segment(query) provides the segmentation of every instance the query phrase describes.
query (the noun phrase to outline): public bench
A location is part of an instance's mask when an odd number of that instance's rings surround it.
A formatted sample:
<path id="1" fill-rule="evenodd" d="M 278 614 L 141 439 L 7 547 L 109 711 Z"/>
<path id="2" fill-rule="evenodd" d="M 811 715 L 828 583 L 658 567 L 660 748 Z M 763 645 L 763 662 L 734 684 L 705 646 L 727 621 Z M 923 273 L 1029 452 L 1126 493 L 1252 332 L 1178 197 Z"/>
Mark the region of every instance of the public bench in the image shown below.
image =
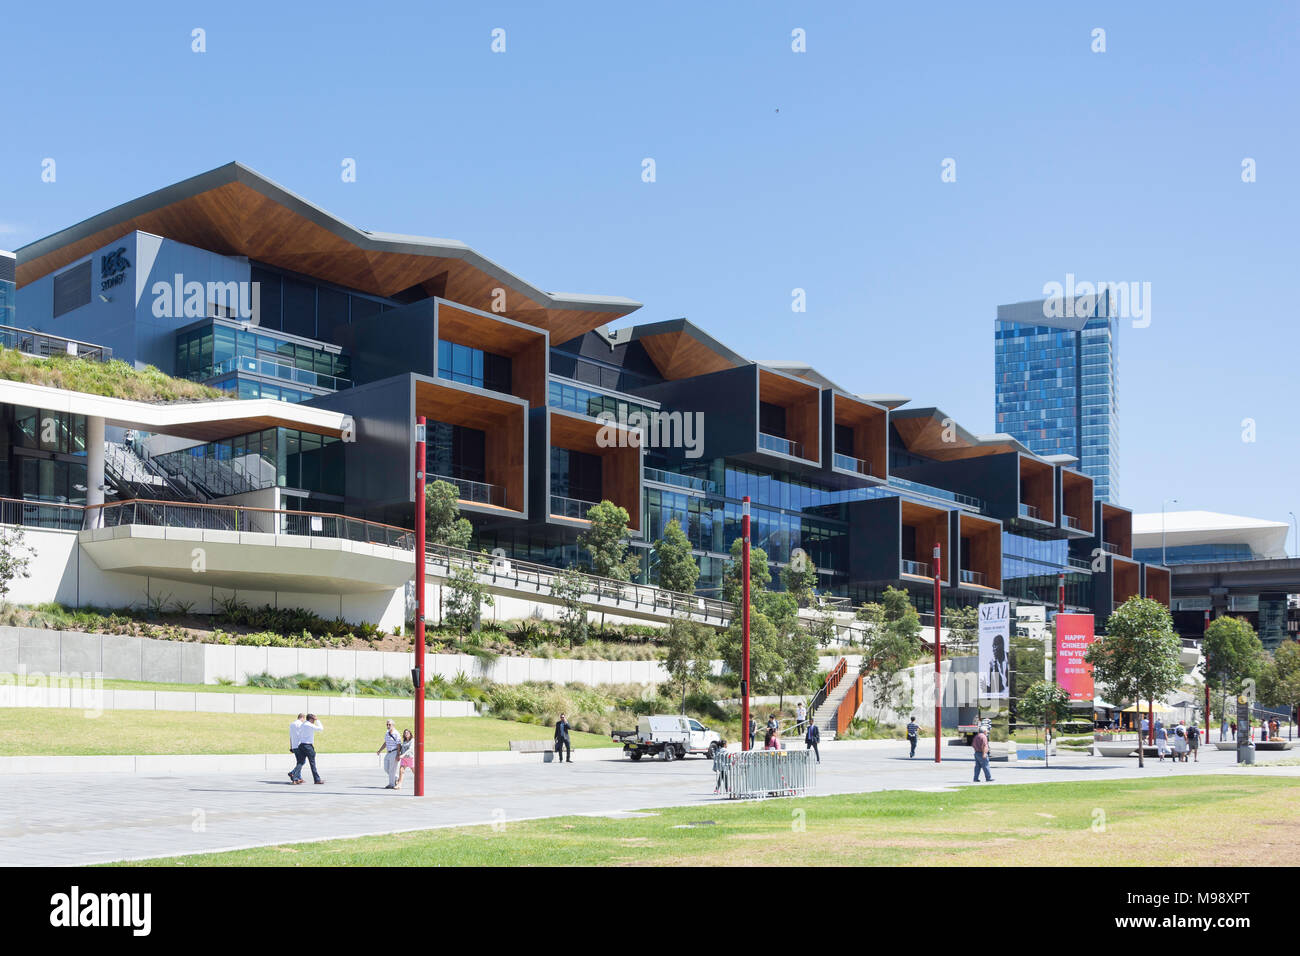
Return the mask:
<path id="1" fill-rule="evenodd" d="M 525 740 L 521 741 L 509 741 L 509 751 L 525 754 L 542 754 L 544 762 L 548 763 L 554 761 L 554 745 L 552 741 L 544 740 Z"/>

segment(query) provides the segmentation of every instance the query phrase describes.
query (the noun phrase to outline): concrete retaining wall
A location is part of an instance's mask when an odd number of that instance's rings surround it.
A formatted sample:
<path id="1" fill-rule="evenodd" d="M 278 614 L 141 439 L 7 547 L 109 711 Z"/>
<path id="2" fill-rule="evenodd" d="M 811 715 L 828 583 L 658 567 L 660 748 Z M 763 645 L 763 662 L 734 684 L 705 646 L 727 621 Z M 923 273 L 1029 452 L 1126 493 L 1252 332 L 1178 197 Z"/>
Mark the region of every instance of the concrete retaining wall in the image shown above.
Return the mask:
<path id="1" fill-rule="evenodd" d="M 222 678 L 243 685 L 249 676 L 266 673 L 280 678 L 300 674 L 348 679 L 407 678 L 414 664 L 414 653 L 361 650 L 303 649 L 206 644 L 22 627 L 0 627 L 0 674 L 99 675 L 102 679 L 172 683 L 217 684 Z M 502 656 L 487 666 L 474 655 L 427 655 L 428 672 L 452 680 L 459 674 L 506 684 L 537 682 L 600 684 L 659 684 L 668 678 L 663 665 L 656 661 L 596 661 Z M 819 669 L 828 671 L 839 658 L 819 658 Z M 850 668 L 857 668 L 857 657 L 849 659 Z M 714 665 L 715 673 L 722 673 L 721 661 Z"/>

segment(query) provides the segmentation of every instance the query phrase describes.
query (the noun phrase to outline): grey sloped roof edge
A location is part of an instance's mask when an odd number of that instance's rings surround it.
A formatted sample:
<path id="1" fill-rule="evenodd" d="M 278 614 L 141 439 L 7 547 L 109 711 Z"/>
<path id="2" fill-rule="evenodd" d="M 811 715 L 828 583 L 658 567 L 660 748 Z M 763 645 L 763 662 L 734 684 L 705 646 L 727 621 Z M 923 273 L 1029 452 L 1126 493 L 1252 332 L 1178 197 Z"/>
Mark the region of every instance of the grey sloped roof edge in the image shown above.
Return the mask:
<path id="1" fill-rule="evenodd" d="M 20 261 L 36 259 L 66 245 L 111 227 L 116 222 L 128 220 L 236 181 L 256 191 L 363 250 L 424 255 L 438 258 L 461 259 L 548 307 L 626 313 L 641 307 L 641 303 L 625 297 L 549 292 L 539 289 L 461 241 L 368 231 L 352 225 L 238 161 L 226 164 L 128 201 L 19 248 L 16 253 Z"/>

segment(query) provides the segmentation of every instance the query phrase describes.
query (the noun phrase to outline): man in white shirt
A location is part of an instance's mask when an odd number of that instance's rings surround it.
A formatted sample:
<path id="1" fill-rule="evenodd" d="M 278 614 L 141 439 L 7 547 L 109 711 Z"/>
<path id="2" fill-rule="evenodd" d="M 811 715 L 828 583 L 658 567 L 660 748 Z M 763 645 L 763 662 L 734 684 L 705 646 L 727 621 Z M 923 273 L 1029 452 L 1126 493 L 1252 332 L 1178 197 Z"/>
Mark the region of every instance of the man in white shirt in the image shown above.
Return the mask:
<path id="1" fill-rule="evenodd" d="M 305 714 L 299 713 L 296 720 L 290 724 L 290 753 L 297 757 L 301 739 L 301 728 L 304 722 Z M 299 760 L 294 770 L 290 771 L 288 775 L 292 783 L 301 783 L 302 760 Z"/>
<path id="2" fill-rule="evenodd" d="M 299 729 L 298 763 L 294 772 L 296 776 L 295 783 L 302 783 L 301 774 L 303 763 L 310 762 L 315 784 L 321 784 L 325 783 L 317 771 L 314 743 L 315 733 L 323 731 L 323 726 L 314 714 L 309 713 Z"/>
<path id="3" fill-rule="evenodd" d="M 396 789 L 396 784 L 398 769 L 401 741 L 396 732 L 394 720 L 389 719 L 386 723 L 386 732 L 383 745 L 375 752 L 385 754 L 384 767 L 388 775 L 388 783 L 385 789 Z"/>
<path id="4" fill-rule="evenodd" d="M 801 700 L 796 707 L 797 728 L 799 732 L 804 732 L 804 724 L 806 717 L 806 711 L 805 706 Z"/>

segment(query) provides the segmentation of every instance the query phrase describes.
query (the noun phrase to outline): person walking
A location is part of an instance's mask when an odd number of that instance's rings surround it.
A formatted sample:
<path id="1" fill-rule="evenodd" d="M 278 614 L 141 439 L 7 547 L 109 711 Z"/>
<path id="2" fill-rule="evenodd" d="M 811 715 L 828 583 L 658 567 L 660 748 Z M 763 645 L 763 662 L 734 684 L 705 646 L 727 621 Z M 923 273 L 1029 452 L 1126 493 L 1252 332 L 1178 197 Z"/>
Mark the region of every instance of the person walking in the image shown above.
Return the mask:
<path id="1" fill-rule="evenodd" d="M 399 769 L 394 789 L 400 789 L 405 770 L 414 768 L 414 738 L 411 730 L 405 729 L 402 733 L 399 751 Z"/>
<path id="2" fill-rule="evenodd" d="M 753 751 L 756 737 L 756 719 L 752 714 L 749 719 L 748 731 L 749 745 L 749 749 Z"/>
<path id="3" fill-rule="evenodd" d="M 386 732 L 381 747 L 377 749 L 376 754 L 384 754 L 384 769 L 388 776 L 388 782 L 383 789 L 396 789 L 398 772 L 399 755 L 401 744 L 401 740 L 397 734 L 394 721 L 390 718 L 386 723 Z"/>
<path id="4" fill-rule="evenodd" d="M 992 782 L 989 761 L 989 738 L 982 728 L 976 734 L 972 743 L 975 761 L 974 782 L 980 782 L 980 773 L 983 769 L 986 781 Z"/>
<path id="5" fill-rule="evenodd" d="M 820 740 L 820 731 L 816 723 L 810 722 L 806 730 L 805 735 L 806 750 L 813 749 L 816 758 L 816 762 L 820 764 L 820 756 L 818 747 Z"/>
<path id="6" fill-rule="evenodd" d="M 1188 729 L 1187 734 L 1189 750 L 1193 758 L 1193 762 L 1199 762 L 1199 753 L 1200 729 L 1194 720 L 1192 724 Z"/>
<path id="7" fill-rule="evenodd" d="M 554 736 L 554 748 L 557 756 L 557 762 L 572 762 L 571 754 L 570 727 L 565 714 L 561 713 L 555 725 Z M 563 748 L 566 757 L 566 761 L 559 761 L 558 756 Z"/>
<path id="8" fill-rule="evenodd" d="M 290 726 L 290 753 L 297 757 L 299 746 L 301 742 L 301 729 L 306 714 L 300 713 Z M 294 769 L 288 773 L 291 783 L 301 783 L 301 775 L 302 761 L 298 761 Z"/>
<path id="9" fill-rule="evenodd" d="M 314 746 L 314 737 L 316 733 L 323 732 L 323 725 L 314 714 L 308 713 L 299 729 L 299 745 L 297 749 L 298 762 L 294 772 L 295 783 L 303 783 L 301 773 L 304 762 L 309 762 L 315 784 L 322 784 L 326 782 L 319 776 L 316 760 L 316 752 Z"/>
<path id="10" fill-rule="evenodd" d="M 1159 762 L 1163 762 L 1168 749 L 1168 743 L 1167 732 L 1161 720 L 1157 719 L 1156 723 L 1155 736 Z"/>
<path id="11" fill-rule="evenodd" d="M 1188 747 L 1185 728 L 1181 723 L 1174 727 L 1173 745 L 1174 743 L 1174 762 L 1186 762 Z"/>
<path id="12" fill-rule="evenodd" d="M 907 739 L 910 745 L 910 750 L 909 757 L 914 758 L 918 741 L 919 731 L 919 726 L 916 722 L 916 718 L 914 716 L 910 718 L 906 728 Z"/>
<path id="13" fill-rule="evenodd" d="M 796 718 L 798 731 L 801 733 L 805 730 L 806 709 L 804 704 L 801 700 L 797 705 L 796 710 Z"/>

